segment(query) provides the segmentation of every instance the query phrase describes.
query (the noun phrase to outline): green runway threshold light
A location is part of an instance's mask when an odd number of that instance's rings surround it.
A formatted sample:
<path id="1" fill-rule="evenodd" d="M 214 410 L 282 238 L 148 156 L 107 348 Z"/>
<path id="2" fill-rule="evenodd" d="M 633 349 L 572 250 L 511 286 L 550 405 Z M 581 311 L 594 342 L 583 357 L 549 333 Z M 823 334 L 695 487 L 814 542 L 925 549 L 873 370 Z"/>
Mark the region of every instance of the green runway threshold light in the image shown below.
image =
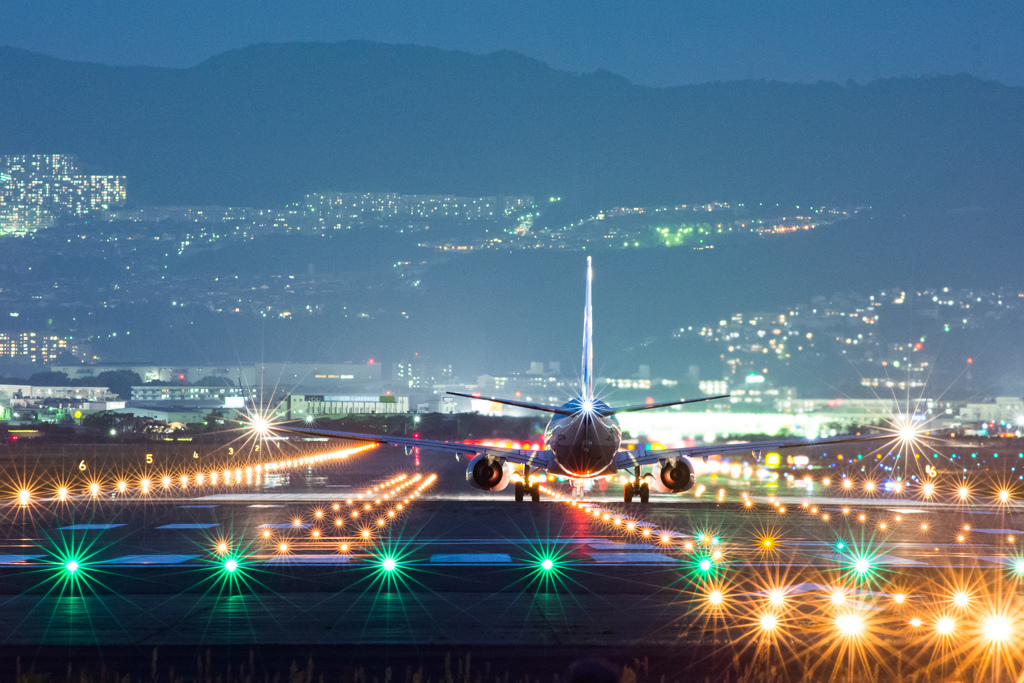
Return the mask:
<path id="1" fill-rule="evenodd" d="M 67 572 L 72 574 L 78 571 L 80 565 L 78 561 L 74 560 L 69 560 L 65 565 L 65 569 Z"/>
<path id="2" fill-rule="evenodd" d="M 1019 575 L 1024 576 L 1024 558 L 1016 561 L 1014 568 L 1015 572 Z"/>
<path id="3" fill-rule="evenodd" d="M 709 572 L 712 568 L 712 563 L 710 559 L 706 558 L 700 560 L 698 565 L 699 569 L 703 572 Z"/>
<path id="4" fill-rule="evenodd" d="M 549 558 L 544 558 L 541 563 L 541 567 L 546 571 L 551 571 L 554 567 L 554 562 Z"/>
<path id="5" fill-rule="evenodd" d="M 835 545 L 836 550 L 839 552 L 843 551 L 846 547 L 844 542 L 842 541 L 837 541 Z"/>
<path id="6" fill-rule="evenodd" d="M 238 562 L 234 559 L 227 559 L 224 564 L 224 569 L 229 573 L 235 572 L 238 568 Z"/>
<path id="7" fill-rule="evenodd" d="M 382 562 L 382 568 L 386 571 L 390 572 L 395 570 L 397 565 L 395 559 L 390 557 L 386 557 Z"/>
<path id="8" fill-rule="evenodd" d="M 854 570 L 859 574 L 864 574 L 869 572 L 871 568 L 870 561 L 866 558 L 857 558 L 854 563 Z"/>

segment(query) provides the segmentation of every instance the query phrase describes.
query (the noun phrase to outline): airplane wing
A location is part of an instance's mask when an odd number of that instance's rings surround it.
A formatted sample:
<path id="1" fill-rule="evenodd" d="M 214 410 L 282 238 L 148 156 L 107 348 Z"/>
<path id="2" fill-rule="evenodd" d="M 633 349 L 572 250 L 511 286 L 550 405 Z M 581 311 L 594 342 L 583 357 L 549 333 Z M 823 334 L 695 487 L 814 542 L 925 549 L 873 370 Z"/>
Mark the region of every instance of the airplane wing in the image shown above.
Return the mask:
<path id="1" fill-rule="evenodd" d="M 816 440 L 783 439 L 672 449 L 633 451 L 621 451 L 615 455 L 615 465 L 620 469 L 656 463 L 663 459 L 684 456 L 691 458 L 700 457 L 706 461 L 711 455 L 722 455 L 799 447 L 808 447 L 869 441 L 894 440 L 898 439 L 898 435 L 891 433 L 839 436 Z"/>
<path id="2" fill-rule="evenodd" d="M 547 469 L 550 465 L 550 451 L 544 450 L 537 451 L 517 449 L 507 449 L 450 442 L 380 435 L 342 432 L 291 426 L 273 425 L 268 429 L 285 434 L 294 434 L 360 441 L 399 446 L 407 448 L 421 448 L 427 450 L 439 450 L 458 454 L 471 455 L 484 454 L 505 459 L 513 463 L 528 465 L 534 468 Z"/>
<path id="3" fill-rule="evenodd" d="M 574 415 L 581 411 L 577 408 L 567 408 L 560 406 L 556 406 L 489 397 L 476 396 L 454 392 L 445 392 L 451 395 L 487 401 L 562 415 Z M 720 395 L 686 400 L 649 404 L 641 404 L 616 408 L 610 407 L 596 410 L 602 417 L 627 412 L 635 412 L 672 406 L 688 404 L 729 397 L 729 395 Z"/>
<path id="4" fill-rule="evenodd" d="M 573 415 L 577 411 L 556 406 L 503 399 L 491 397 L 477 396 L 462 393 L 452 392 L 446 392 L 447 394 L 457 396 L 496 403 L 510 405 L 539 411 L 553 413 L 563 415 Z"/>
<path id="5" fill-rule="evenodd" d="M 643 404 L 614 408 L 610 408 L 600 411 L 601 416 L 606 416 L 629 412 L 635 412 L 660 408 L 672 406 L 688 404 L 724 398 L 728 398 L 731 395 L 719 395 L 686 400 L 659 403 Z"/>

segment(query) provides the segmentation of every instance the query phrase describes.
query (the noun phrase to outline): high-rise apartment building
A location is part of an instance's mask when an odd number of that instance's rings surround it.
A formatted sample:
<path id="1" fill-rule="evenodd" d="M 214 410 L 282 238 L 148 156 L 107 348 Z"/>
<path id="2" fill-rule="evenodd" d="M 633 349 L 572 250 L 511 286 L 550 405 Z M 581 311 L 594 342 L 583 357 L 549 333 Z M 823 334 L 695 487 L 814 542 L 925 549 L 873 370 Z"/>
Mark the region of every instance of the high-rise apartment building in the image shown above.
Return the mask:
<path id="1" fill-rule="evenodd" d="M 66 216 L 80 216 L 93 211 L 100 211 L 124 205 L 126 198 L 126 176 L 81 174 L 76 156 L 64 154 L 43 155 L 0 155 L 0 233 L 24 234 L 53 225 L 60 218 Z"/>
<path id="2" fill-rule="evenodd" d="M 25 361 L 47 363 L 55 362 L 60 354 L 66 352 L 74 355 L 78 355 L 78 347 L 67 340 L 58 336 L 41 334 L 34 332 L 23 332 L 14 334 L 0 333 L 0 358 L 7 358 Z"/>

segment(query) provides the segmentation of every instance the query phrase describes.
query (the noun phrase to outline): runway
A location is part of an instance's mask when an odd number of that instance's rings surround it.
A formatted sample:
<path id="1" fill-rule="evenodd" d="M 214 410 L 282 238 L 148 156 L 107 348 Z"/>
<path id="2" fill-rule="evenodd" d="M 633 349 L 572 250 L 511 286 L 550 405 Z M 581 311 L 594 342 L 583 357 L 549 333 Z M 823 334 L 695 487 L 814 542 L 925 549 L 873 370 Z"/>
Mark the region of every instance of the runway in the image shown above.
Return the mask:
<path id="1" fill-rule="evenodd" d="M 350 467 L 342 478 L 316 478 L 273 491 L 209 489 L 106 492 L 6 505 L 0 551 L 0 652 L 70 646 L 141 649 L 155 646 L 185 648 L 240 646 L 402 648 L 405 653 L 450 647 L 563 652 L 691 650 L 727 660 L 764 639 L 762 621 L 769 612 L 790 643 L 827 642 L 839 612 L 855 614 L 896 648 L 928 638 L 958 586 L 970 593 L 971 607 L 955 613 L 962 626 L 1020 593 L 1024 567 L 1024 512 L 1015 502 L 927 500 L 884 494 L 870 497 L 798 487 L 767 487 L 722 478 L 710 480 L 703 497 L 655 495 L 650 505 L 622 504 L 618 486 L 574 502 L 557 482 L 547 482 L 540 503 L 514 503 L 509 492 L 485 493 L 468 488 L 458 463 L 416 468 L 397 456 L 386 466 Z"/>

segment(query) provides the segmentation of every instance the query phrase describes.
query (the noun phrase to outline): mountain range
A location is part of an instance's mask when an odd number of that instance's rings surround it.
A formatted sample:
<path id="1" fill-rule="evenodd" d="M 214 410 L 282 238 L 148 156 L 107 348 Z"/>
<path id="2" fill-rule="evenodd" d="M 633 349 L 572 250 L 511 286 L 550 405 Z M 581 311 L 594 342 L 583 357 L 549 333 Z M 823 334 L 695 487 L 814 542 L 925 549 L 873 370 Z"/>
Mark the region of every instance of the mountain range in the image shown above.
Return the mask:
<path id="1" fill-rule="evenodd" d="M 464 194 L 561 194 L 594 206 L 728 200 L 864 204 L 903 206 L 935 202 L 947 207 L 986 205 L 1017 196 L 1024 180 L 1024 89 L 962 76 L 801 85 L 751 80 L 665 88 L 639 86 L 611 73 L 570 74 L 512 52 L 475 55 L 421 47 L 352 41 L 340 43 L 265 44 L 229 51 L 186 69 L 111 66 L 65 61 L 8 47 L 0 48 L 0 153 L 75 153 L 89 170 L 128 175 L 130 204 L 210 204 L 279 205 L 318 190 Z"/>

